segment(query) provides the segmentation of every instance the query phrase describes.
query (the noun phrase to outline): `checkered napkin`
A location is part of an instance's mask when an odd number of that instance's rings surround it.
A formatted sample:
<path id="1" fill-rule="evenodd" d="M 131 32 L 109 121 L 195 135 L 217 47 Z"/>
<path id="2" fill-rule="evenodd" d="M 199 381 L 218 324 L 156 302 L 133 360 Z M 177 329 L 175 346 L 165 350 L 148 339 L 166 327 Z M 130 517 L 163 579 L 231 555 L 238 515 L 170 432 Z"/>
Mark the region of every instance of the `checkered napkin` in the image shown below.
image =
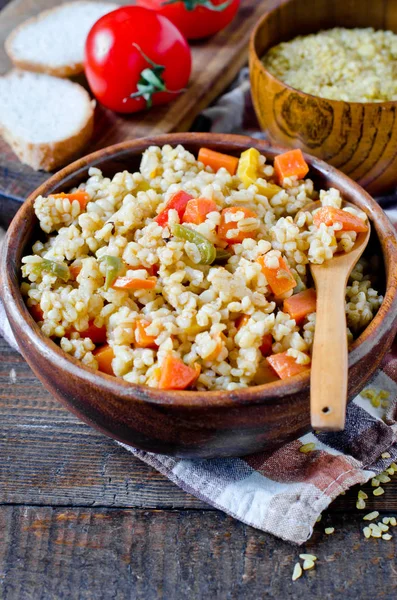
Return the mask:
<path id="1" fill-rule="evenodd" d="M 311 433 L 272 452 L 264 452 L 242 458 L 229 458 L 205 460 L 189 460 L 154 454 L 124 446 L 131 453 L 159 471 L 187 492 L 215 507 L 252 526 L 298 544 L 302 544 L 311 536 L 317 517 L 339 494 L 356 484 L 365 482 L 388 467 L 392 461 L 397 461 L 397 345 L 385 359 L 382 366 L 371 382 L 370 387 L 377 391 L 385 390 L 389 392 L 388 407 L 374 408 L 369 399 L 359 396 L 348 406 L 345 432 L 318 434 Z M 263 135 L 254 131 L 255 123 L 249 101 L 249 85 L 244 71 L 235 87 L 219 100 L 217 104 L 203 112 L 197 126 L 219 132 L 243 132 L 258 136 Z M 0 332 L 13 348 L 18 348 L 0 303 Z M 397 225 L 397 199 L 382 199 L 387 203 L 389 216 Z M 315 443 L 315 450 L 308 453 L 299 452 L 301 445 Z M 380 456 L 387 451 L 391 458 L 384 459 Z"/>

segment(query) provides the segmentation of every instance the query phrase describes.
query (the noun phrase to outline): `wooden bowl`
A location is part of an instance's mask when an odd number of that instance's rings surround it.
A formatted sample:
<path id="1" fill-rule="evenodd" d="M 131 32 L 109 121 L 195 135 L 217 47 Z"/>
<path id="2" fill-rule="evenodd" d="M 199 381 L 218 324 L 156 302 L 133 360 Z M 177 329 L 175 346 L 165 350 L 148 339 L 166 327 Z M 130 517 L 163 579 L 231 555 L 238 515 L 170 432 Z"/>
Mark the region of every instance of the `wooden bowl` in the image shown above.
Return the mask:
<path id="1" fill-rule="evenodd" d="M 338 26 L 350 28 L 357 27 L 372 27 L 376 29 L 390 29 L 397 33 L 397 2 L 390 0 L 375 1 L 371 0 L 317 0 L 283 0 L 278 7 L 264 15 L 252 33 L 250 47 L 250 69 L 253 103 L 262 129 L 267 132 L 271 142 L 290 147 L 299 147 L 311 154 L 320 158 L 344 172 L 375 196 L 388 191 L 397 185 L 397 102 L 369 103 L 348 102 L 325 99 L 299 91 L 287 85 L 269 73 L 260 60 L 271 47 L 298 35 L 312 33 Z"/>
<path id="2" fill-rule="evenodd" d="M 101 150 L 75 162 L 52 177 L 32 194 L 20 209 L 10 227 L 3 251 L 0 273 L 3 282 L 2 295 L 9 319 L 22 353 L 37 376 L 51 393 L 82 420 L 115 439 L 146 450 L 184 457 L 216 457 L 247 454 L 279 445 L 310 430 L 309 403 L 309 374 L 304 374 L 284 381 L 233 391 L 192 392 L 188 391 L 165 391 L 134 385 L 92 370 L 62 351 L 54 342 L 43 335 L 28 311 L 20 292 L 20 273 L 21 257 L 30 251 L 31 241 L 37 237 L 37 221 L 33 209 L 33 201 L 38 196 L 67 190 L 85 180 L 89 166 L 97 166 L 109 177 L 119 170 L 137 168 L 143 151 L 150 145 L 181 144 L 196 154 L 202 145 L 237 156 L 249 146 L 255 147 L 271 160 L 281 151 L 264 142 L 240 136 L 180 133 L 127 142 Z M 385 299 L 373 321 L 354 344 L 349 356 L 349 397 L 356 395 L 375 371 L 391 344 L 397 328 L 397 243 L 393 228 L 381 209 L 369 195 L 347 177 L 318 159 L 307 157 L 316 186 L 339 188 L 346 200 L 354 203 L 367 213 L 372 222 L 375 242 L 378 236 L 385 269 Z"/>

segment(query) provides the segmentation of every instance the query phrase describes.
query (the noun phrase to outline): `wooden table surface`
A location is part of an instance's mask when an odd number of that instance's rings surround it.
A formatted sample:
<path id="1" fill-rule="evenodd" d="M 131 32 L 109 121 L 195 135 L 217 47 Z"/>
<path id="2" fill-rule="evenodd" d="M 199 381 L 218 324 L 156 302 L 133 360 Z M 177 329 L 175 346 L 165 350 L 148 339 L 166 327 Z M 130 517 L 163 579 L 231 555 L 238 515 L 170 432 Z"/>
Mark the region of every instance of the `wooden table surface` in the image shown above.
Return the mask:
<path id="1" fill-rule="evenodd" d="M 343 600 L 397 599 L 397 528 L 392 541 L 364 539 L 362 513 L 355 508 L 357 488 L 338 499 L 317 526 L 312 539 L 300 549 L 240 523 L 188 495 L 110 440 L 81 423 L 56 402 L 37 380 L 23 359 L 0 337 L 0 600 L 125 600 L 268 599 Z M 384 497 L 375 498 L 369 485 L 365 488 L 369 494 L 368 510 L 376 509 L 386 515 L 397 514 L 397 480 L 386 485 Z M 318 555 L 318 567 L 293 584 L 290 575 L 301 551 Z M 334 535 L 324 536 L 324 526 L 335 526 Z M 0 8 L 7 2 L 0 0 Z"/>
<path id="2" fill-rule="evenodd" d="M 5 600 L 111 600 L 259 599 L 266 598 L 281 600 L 287 599 L 397 599 L 397 527 L 392 541 L 363 538 L 363 512 L 355 509 L 357 488 L 337 500 L 316 528 L 312 539 L 300 549 L 245 525 L 202 503 L 182 491 L 161 475 L 103 436 L 79 421 L 56 402 L 42 386 L 21 357 L 0 338 L 0 567 L 0 599 Z M 397 480 L 385 485 L 385 496 L 375 498 L 369 485 L 365 487 L 370 497 L 365 513 L 374 508 L 387 515 L 397 514 Z M 291 581 L 292 569 L 301 551 L 318 555 L 317 567 L 295 583 Z M 335 526 L 335 534 L 328 536 L 323 533 L 325 526 Z"/>

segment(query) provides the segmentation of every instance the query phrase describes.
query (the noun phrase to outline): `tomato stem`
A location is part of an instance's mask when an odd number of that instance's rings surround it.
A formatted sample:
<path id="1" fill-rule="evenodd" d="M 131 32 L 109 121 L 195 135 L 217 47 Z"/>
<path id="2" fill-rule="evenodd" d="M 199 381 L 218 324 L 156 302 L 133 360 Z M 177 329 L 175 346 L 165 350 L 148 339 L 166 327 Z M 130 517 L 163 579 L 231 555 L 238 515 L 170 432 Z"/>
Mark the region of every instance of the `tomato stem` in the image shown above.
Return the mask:
<path id="1" fill-rule="evenodd" d="M 164 6 L 181 2 L 185 5 L 186 10 L 191 11 L 200 6 L 212 11 L 217 12 L 221 12 L 225 10 L 231 4 L 233 0 L 227 0 L 219 5 L 214 5 L 211 0 L 166 0 L 161 4 Z"/>
<path id="2" fill-rule="evenodd" d="M 179 93 L 184 90 L 168 90 L 162 75 L 165 69 L 165 66 L 157 64 L 144 53 L 138 44 L 134 43 L 132 45 L 139 51 L 142 56 L 152 67 L 143 69 L 140 75 L 140 78 L 137 84 L 137 90 L 128 97 L 133 99 L 142 98 L 146 101 L 146 108 L 151 108 L 153 101 L 153 95 L 158 92 Z M 126 99 L 123 101 L 127 101 L 127 97 Z"/>

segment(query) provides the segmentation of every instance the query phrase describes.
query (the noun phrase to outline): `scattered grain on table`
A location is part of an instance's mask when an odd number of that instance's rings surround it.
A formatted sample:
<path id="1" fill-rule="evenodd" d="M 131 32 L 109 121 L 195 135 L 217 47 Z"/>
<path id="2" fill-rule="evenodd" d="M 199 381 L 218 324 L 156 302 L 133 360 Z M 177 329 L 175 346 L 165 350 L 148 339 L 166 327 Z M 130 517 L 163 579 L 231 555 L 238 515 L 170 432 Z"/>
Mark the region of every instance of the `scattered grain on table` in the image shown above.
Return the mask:
<path id="1" fill-rule="evenodd" d="M 304 453 L 304 454 L 309 453 L 315 450 L 316 447 L 314 442 L 309 442 L 311 443 L 304 444 L 299 448 L 299 452 Z"/>
<path id="2" fill-rule="evenodd" d="M 292 581 L 295 581 L 302 576 L 302 572 L 303 574 L 302 568 L 299 562 L 295 564 L 292 576 Z"/>

